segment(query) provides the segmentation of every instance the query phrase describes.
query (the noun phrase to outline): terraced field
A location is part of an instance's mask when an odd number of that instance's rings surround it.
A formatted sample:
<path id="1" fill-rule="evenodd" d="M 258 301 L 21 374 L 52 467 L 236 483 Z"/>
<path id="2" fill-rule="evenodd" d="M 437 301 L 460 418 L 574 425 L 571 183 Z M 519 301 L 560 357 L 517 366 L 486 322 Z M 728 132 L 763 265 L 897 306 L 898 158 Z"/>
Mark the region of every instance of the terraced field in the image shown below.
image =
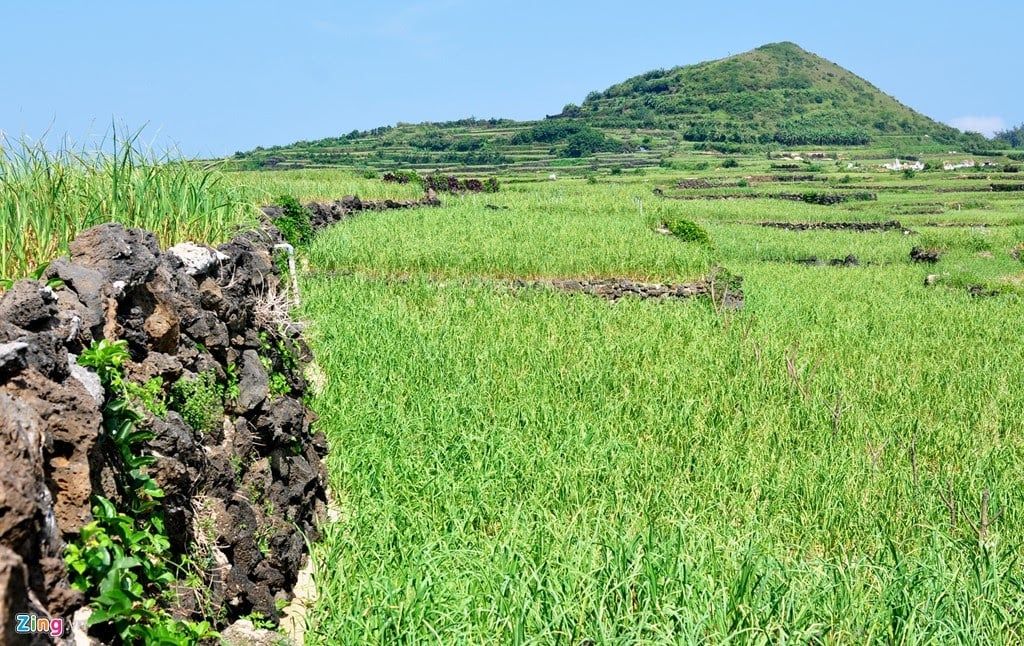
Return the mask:
<path id="1" fill-rule="evenodd" d="M 551 181 L 531 173 L 504 175 L 500 193 L 445 196 L 440 209 L 368 213 L 320 234 L 305 254 L 304 311 L 326 384 L 314 403 L 331 444 L 329 469 L 336 514 L 315 550 L 318 597 L 308 638 L 317 643 L 653 643 L 810 641 L 816 643 L 1011 643 L 1023 639 L 1024 581 L 1019 560 L 1024 528 L 1017 492 L 1024 486 L 1024 352 L 1020 347 L 1024 192 L 991 190 L 993 185 L 1019 185 L 1009 159 L 976 171 L 881 172 L 882 158 L 848 150 L 835 159 L 798 161 L 741 155 L 723 169 L 724 156 L 694 152 L 676 156 L 668 167 Z M 346 171 L 292 171 L 236 177 L 294 187 L 302 197 L 323 197 L 334 185 L 407 195 L 411 188 L 353 179 Z M 710 278 L 743 295 L 741 304 L 716 292 L 679 300 L 663 288 Z M 559 287 L 612 280 L 618 287 L 614 301 Z M 803 197 L 865 193 L 872 196 L 822 206 Z M 707 242 L 681 239 L 687 220 L 708 233 Z"/>

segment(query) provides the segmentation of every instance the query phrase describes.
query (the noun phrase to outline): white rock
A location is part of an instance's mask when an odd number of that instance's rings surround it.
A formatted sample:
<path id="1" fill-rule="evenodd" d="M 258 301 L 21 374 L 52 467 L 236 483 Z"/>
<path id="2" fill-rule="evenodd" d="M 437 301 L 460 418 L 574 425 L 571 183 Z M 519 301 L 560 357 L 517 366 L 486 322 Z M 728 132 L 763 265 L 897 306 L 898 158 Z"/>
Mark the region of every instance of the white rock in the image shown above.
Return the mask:
<path id="1" fill-rule="evenodd" d="M 101 406 L 105 398 L 105 393 L 99 376 L 95 373 L 78 364 L 76 356 L 69 353 L 68 358 L 68 362 L 70 370 L 70 376 L 81 383 L 96 402 Z"/>
<path id="2" fill-rule="evenodd" d="M 174 255 L 182 261 L 186 273 L 191 276 L 205 273 L 216 263 L 228 259 L 228 256 L 213 249 L 195 244 L 191 242 L 184 242 L 169 248 L 167 252 Z"/>
<path id="3" fill-rule="evenodd" d="M 88 636 L 88 620 L 92 613 L 92 609 L 87 606 L 77 609 L 72 618 L 71 633 L 70 638 L 65 638 L 65 643 L 75 646 L 92 646 L 102 644 L 99 640 Z"/>
<path id="4" fill-rule="evenodd" d="M 250 620 L 240 619 L 229 626 L 220 633 L 221 642 L 230 646 L 276 646 L 280 643 L 290 643 L 282 634 L 265 629 L 256 629 Z"/>
<path id="5" fill-rule="evenodd" d="M 12 363 L 17 360 L 19 355 L 29 348 L 28 343 L 17 341 L 0 344 L 0 368 Z"/>

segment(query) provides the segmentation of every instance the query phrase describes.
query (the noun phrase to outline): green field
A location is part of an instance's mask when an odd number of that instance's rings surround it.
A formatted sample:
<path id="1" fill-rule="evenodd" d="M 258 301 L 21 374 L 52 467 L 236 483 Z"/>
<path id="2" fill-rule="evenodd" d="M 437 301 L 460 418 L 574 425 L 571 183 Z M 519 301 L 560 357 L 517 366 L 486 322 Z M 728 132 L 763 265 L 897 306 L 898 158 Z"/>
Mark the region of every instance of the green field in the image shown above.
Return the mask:
<path id="1" fill-rule="evenodd" d="M 675 160 L 681 168 L 552 181 L 510 176 L 498 195 L 449 196 L 441 209 L 368 214 L 320 234 L 308 252 L 303 287 L 314 350 L 329 383 L 314 402 L 332 446 L 328 466 L 337 515 L 314 550 L 319 600 L 312 614 L 313 643 L 775 643 L 791 640 L 818 643 L 1010 643 L 1023 639 L 1024 579 L 1020 565 L 1024 520 L 1016 504 L 1024 481 L 1024 354 L 1016 340 L 1024 323 L 1019 288 L 1024 269 L 1011 252 L 1024 238 L 1024 193 L 979 190 L 1005 180 L 1002 171 L 887 173 L 865 159 L 848 181 L 845 159 L 815 165 L 810 182 L 756 181 L 774 162 L 763 157 L 738 157 L 739 168 L 720 169 L 723 157 L 693 153 Z M 673 283 L 702 276 L 715 265 L 743 276 L 744 308 L 724 311 L 707 301 L 604 300 L 537 287 L 514 290 L 510 278 L 622 277 Z M 851 192 L 866 185 L 878 199 L 821 206 L 764 197 L 713 199 L 716 195 L 813 191 Z M 881 222 L 896 219 L 913 233 L 775 229 L 758 222 Z M 663 220 L 687 217 L 710 232 L 710 247 L 656 233 Z M 915 245 L 943 251 L 936 265 L 915 265 L 907 255 Z M 680 190 L 679 179 L 699 178 L 748 185 Z M 842 258 L 855 254 L 858 266 L 807 266 L 795 260 Z M 307 181 L 301 173 L 272 173 L 282 181 Z"/>
<path id="2" fill-rule="evenodd" d="M 318 599 L 309 614 L 309 643 L 1015 643 L 1024 639 L 1024 518 L 1018 505 L 1024 482 L 1024 351 L 1019 344 L 1024 290 L 1024 177 L 1013 157 L 945 152 L 917 139 L 915 153 L 929 169 L 918 173 L 885 172 L 895 138 L 886 143 L 852 148 L 726 154 L 680 143 L 655 164 L 633 168 L 592 161 L 495 168 L 503 188 L 496 194 L 443 194 L 441 208 L 370 212 L 321 232 L 300 254 L 303 320 L 326 383 L 311 401 L 330 443 L 328 470 L 334 510 L 312 552 Z M 4 187 L 3 264 L 8 276 L 24 275 L 87 225 L 110 218 L 157 229 L 164 244 L 191 238 L 215 242 L 256 221 L 256 206 L 286 194 L 308 201 L 357 194 L 366 199 L 419 197 L 419 186 L 386 183 L 365 168 L 229 172 L 187 164 L 82 167 L 70 160 L 9 159 Z M 710 299 L 610 301 L 531 284 L 549 278 L 614 278 L 682 284 L 722 271 L 742 278 L 743 308 L 726 308 Z M 762 224 L 895 222 L 889 230 L 788 229 Z M 689 242 L 665 232 L 689 221 L 707 233 L 708 242 Z M 914 247 L 941 254 L 934 265 L 911 261 Z M 974 159 L 976 167 L 943 172 L 942 163 Z M 71 206 L 91 215 L 53 224 Z M 825 195 L 848 198 L 830 206 L 811 203 Z M 71 179 L 53 184 L 53 167 Z"/>

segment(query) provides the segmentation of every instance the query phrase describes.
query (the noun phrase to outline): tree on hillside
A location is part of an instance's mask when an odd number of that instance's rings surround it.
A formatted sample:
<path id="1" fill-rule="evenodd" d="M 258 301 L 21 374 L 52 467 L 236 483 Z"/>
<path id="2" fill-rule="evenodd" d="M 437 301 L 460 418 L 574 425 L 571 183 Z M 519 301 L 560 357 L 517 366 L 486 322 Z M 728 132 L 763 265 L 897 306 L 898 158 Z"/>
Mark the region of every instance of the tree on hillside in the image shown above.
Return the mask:
<path id="1" fill-rule="evenodd" d="M 1014 148 L 1024 148 L 1024 122 L 1015 128 L 998 132 L 994 135 L 994 139 L 1005 142 Z"/>

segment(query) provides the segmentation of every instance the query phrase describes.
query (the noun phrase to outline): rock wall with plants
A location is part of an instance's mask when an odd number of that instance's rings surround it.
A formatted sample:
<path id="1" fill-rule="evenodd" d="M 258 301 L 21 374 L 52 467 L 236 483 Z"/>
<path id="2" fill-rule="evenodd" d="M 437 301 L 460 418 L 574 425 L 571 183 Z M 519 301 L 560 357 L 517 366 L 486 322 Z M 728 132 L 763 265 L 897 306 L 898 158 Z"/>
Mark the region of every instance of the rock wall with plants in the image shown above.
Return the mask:
<path id="1" fill-rule="evenodd" d="M 275 625 L 280 608 L 287 603 L 326 502 L 322 457 L 327 452 L 324 437 L 311 428 L 314 416 L 304 403 L 307 386 L 301 371 L 310 354 L 288 312 L 290 293 L 281 258 L 288 250 L 274 227 L 241 235 L 216 249 L 187 243 L 161 251 L 153 234 L 107 223 L 84 232 L 69 245 L 70 256 L 53 261 L 38 279 L 15 282 L 0 298 L 0 643 L 18 643 L 29 638 L 14 631 L 18 612 L 62 620 L 67 634 L 72 614 L 87 603 L 89 634 L 102 642 L 196 641 L 242 616 Z"/>
<path id="2" fill-rule="evenodd" d="M 18 633 L 19 614 L 50 622 L 50 635 L 96 643 L 196 643 L 220 634 L 245 642 L 255 638 L 252 628 L 275 628 L 289 601 L 326 504 L 323 434 L 314 430 L 304 371 L 312 356 L 289 309 L 298 298 L 293 251 L 317 230 L 365 211 L 439 205 L 432 190 L 422 200 L 365 202 L 352 195 L 336 202 L 302 205 L 287 196 L 264 210 L 266 225 L 214 248 L 185 242 L 162 252 L 153 233 L 109 223 L 82 232 L 69 246 L 69 255 L 53 261 L 32 279 L 10 283 L 0 295 L 0 644 L 49 643 L 48 635 Z"/>

